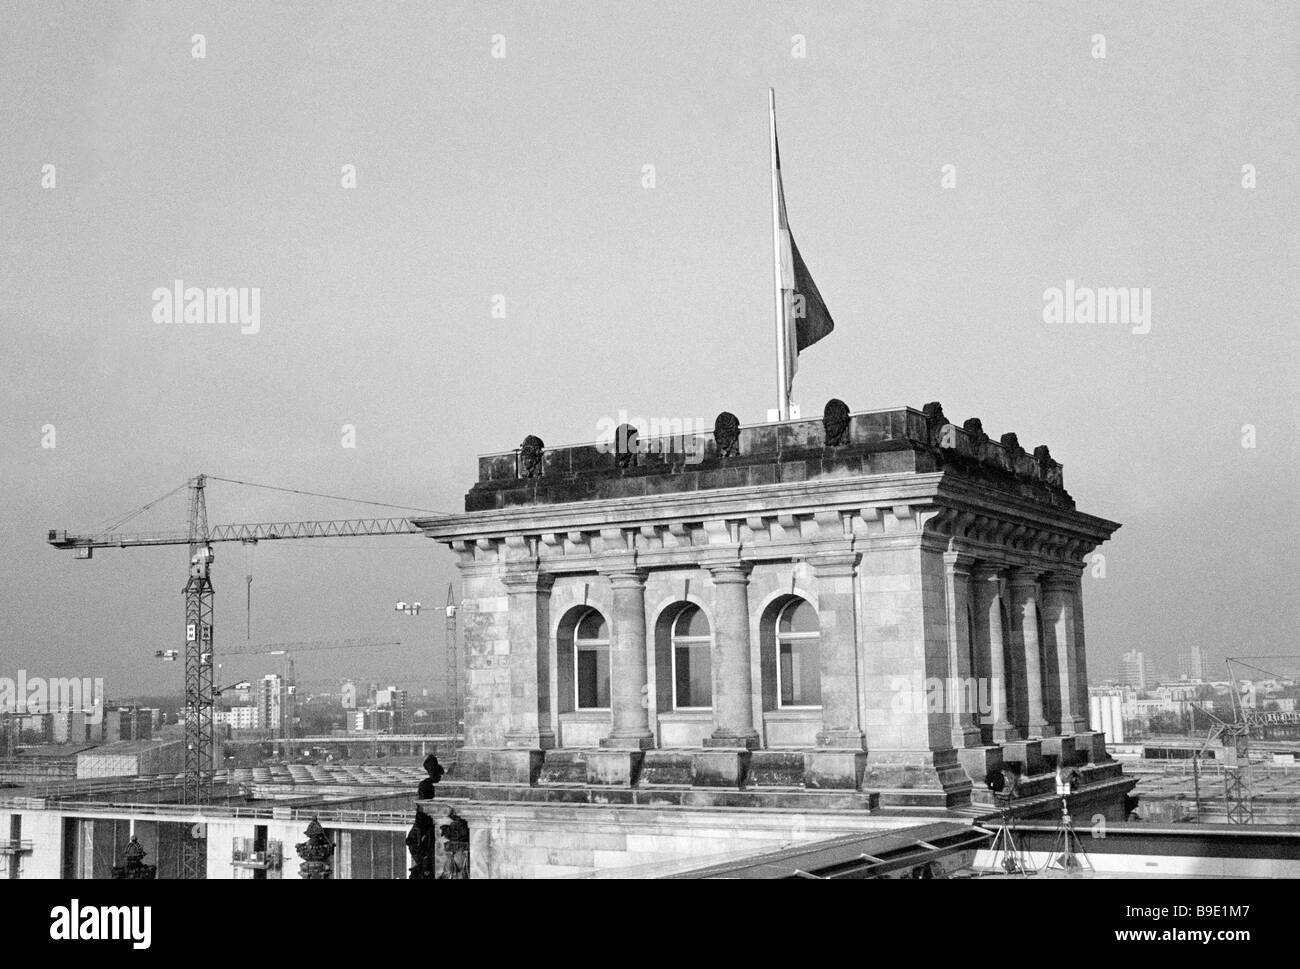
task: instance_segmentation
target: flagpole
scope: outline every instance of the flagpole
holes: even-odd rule
[[[769,88],[770,149],[773,240],[775,325],[778,396],[778,419],[782,421],[788,420],[789,414],[787,367],[787,347],[785,309],[782,286],[778,167],[777,137],[776,133],[774,89]]]

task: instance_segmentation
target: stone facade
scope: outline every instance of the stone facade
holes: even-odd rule
[[[418,521],[426,534],[455,551],[463,579],[462,611],[466,665],[466,745],[450,780],[587,791],[717,790],[734,806],[739,795],[793,790],[855,796],[863,807],[955,807],[984,792],[984,777],[1007,766],[1028,780],[1060,764],[1079,770],[1085,784],[1114,774],[1099,735],[1088,732],[1081,578],[1085,557],[1120,526],[1077,511],[1045,446],[1029,455],[1010,433],[995,444],[975,418],[958,428],[933,405],[850,415],[848,428],[804,420],[743,428],[722,454],[707,433],[684,450],[643,438],[632,448],[589,446],[548,450],[531,435],[527,449],[483,457],[463,515]],[[676,639],[687,613],[708,638]]]

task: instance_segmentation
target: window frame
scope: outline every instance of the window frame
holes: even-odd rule
[[[603,639],[583,639],[580,634],[584,622],[592,613],[600,618],[602,624],[609,630],[608,620],[599,610],[589,606],[575,618],[573,625],[572,647],[573,657],[573,674],[574,712],[612,712],[612,682],[609,691],[611,705],[603,706],[585,706],[581,704],[581,680],[579,666],[580,655],[584,650],[605,653],[612,677],[612,665],[609,657],[611,644],[611,640],[608,635]]]
[[[709,712],[713,711],[712,696],[713,691],[712,676],[713,642],[713,628],[708,616],[700,606],[692,602],[678,609],[669,626],[668,642],[671,671],[670,682],[672,703],[671,710],[682,712]],[[710,703],[706,706],[682,706],[678,704],[677,689],[677,671],[678,667],[677,650],[679,644],[686,647],[704,645],[708,647],[710,686]],[[690,614],[692,610],[697,610],[709,625],[709,634],[704,636],[679,636],[676,631],[678,624],[684,616]]]
[[[824,706],[820,702],[815,704],[785,703],[783,699],[782,647],[785,642],[803,640],[816,640],[818,651],[817,675],[820,679],[820,654],[821,638],[820,617],[816,609],[810,601],[801,597],[793,597],[777,610],[773,618],[773,626],[775,650],[774,662],[775,668],[776,710],[820,710]],[[808,606],[818,620],[818,627],[817,631],[797,632],[781,632],[781,620],[788,611],[802,605]],[[818,697],[821,694],[819,679]]]

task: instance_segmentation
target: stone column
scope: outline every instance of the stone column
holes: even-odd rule
[[[1074,678],[1076,697],[1074,710],[1076,717],[1082,716],[1086,720],[1088,716],[1090,700],[1087,670],[1082,597],[1082,573],[1075,573],[1071,578],[1075,640],[1075,655]]]
[[[859,554],[851,551],[818,553],[807,560],[815,577],[821,632],[820,647],[820,681],[823,728],[817,739],[818,747],[864,751],[867,744],[860,725],[855,596],[855,575]]]
[[[533,570],[518,572],[508,572],[501,577],[508,594],[509,675],[510,688],[509,723],[505,736],[506,746],[539,750],[553,748],[556,742],[551,716],[548,624],[550,591],[554,581],[553,576]]]
[[[644,750],[654,746],[654,735],[649,727],[647,642],[644,591],[647,572],[630,563],[624,566],[604,567],[600,570],[609,578],[613,592],[613,609],[610,651],[612,729],[608,737],[600,742],[603,747],[622,750]]]
[[[708,565],[714,584],[714,617],[712,661],[713,705],[714,733],[704,741],[707,747],[738,747],[753,750],[760,745],[753,719],[750,626],[748,590],[751,563],[733,560],[725,563]]]
[[[972,710],[979,691],[967,689],[975,684],[971,660],[971,645],[968,627],[968,609],[970,601],[970,568],[973,560],[968,554],[957,552],[944,553],[948,640],[948,673],[945,694],[945,701],[951,724],[951,743],[958,749],[980,745],[980,733]]]
[[[1087,730],[1086,711],[1078,706],[1078,694],[1075,681],[1077,675],[1076,658],[1077,648],[1074,609],[1074,579],[1066,573],[1052,573],[1043,581],[1045,649],[1055,649],[1059,684],[1060,717],[1057,726],[1062,736]]]
[[[1008,718],[1007,701],[1011,694],[1006,663],[1003,621],[1002,570],[989,564],[979,564],[973,571],[975,614],[975,632],[980,651],[986,658],[985,667],[988,671],[989,683],[987,691],[990,706],[989,717],[990,722],[989,738],[991,742],[999,744],[1018,738],[1018,732]]]
[[[1009,583],[1012,606],[1010,618],[1023,651],[1026,685],[1026,726],[1028,738],[1039,738],[1052,735],[1052,728],[1044,716],[1041,647],[1038,634],[1038,572],[1031,569],[1017,568],[1010,571]]]

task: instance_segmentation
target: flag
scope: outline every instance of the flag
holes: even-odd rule
[[[777,205],[777,226],[782,318],[780,322],[784,336],[785,358],[784,375],[785,379],[784,396],[788,401],[798,363],[798,354],[830,333],[834,327],[832,318],[802,258],[789,227],[782,183],[773,106],[772,131],[773,179]]]

